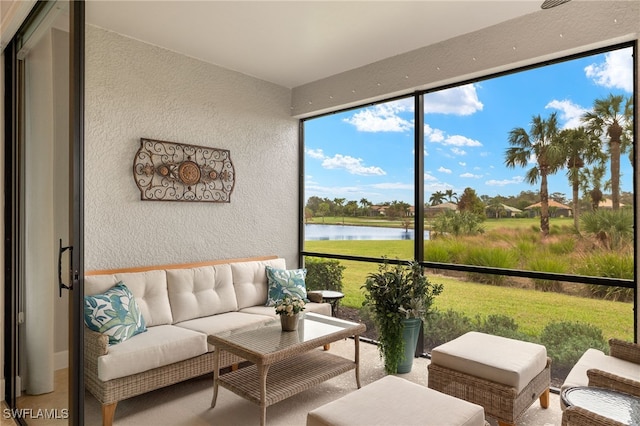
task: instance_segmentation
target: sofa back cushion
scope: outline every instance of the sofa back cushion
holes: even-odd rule
[[[259,305],[264,306],[267,300],[267,284],[266,265],[280,269],[286,269],[286,263],[284,258],[272,259],[274,260],[260,261],[239,262],[230,264],[238,307],[238,309]]]
[[[232,278],[231,267],[227,264],[184,269],[167,269],[167,281],[168,291],[173,317],[175,323],[188,320],[237,310],[237,303]]]
[[[114,286],[121,281],[124,283],[134,296],[137,304],[144,319],[147,327],[165,324],[171,324],[173,321],[169,300],[167,287],[166,274],[164,270],[154,270],[145,272],[121,273],[102,275],[90,275],[85,277],[85,295],[89,296],[103,293]]]

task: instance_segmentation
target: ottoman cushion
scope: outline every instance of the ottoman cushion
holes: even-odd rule
[[[411,425],[434,426],[450,425],[485,426],[484,409],[480,406],[439,392],[395,376],[387,376],[334,401],[309,412],[307,416],[307,426],[315,426],[400,425],[407,426]]]
[[[516,388],[518,394],[544,369],[547,363],[546,347],[538,344],[476,332],[470,332],[433,349],[431,353],[431,363],[437,365],[473,376],[492,381]]]

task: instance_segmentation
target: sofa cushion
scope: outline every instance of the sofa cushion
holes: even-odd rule
[[[275,320],[269,316],[235,312],[228,312],[211,316],[185,321],[175,324],[175,327],[180,327],[200,333],[206,336],[238,328],[255,324],[256,325]],[[209,345],[207,350],[213,351],[214,347]]]
[[[104,293],[84,297],[84,322],[91,330],[102,333],[108,336],[110,344],[116,344],[122,342],[139,333],[146,331],[145,323],[133,295],[124,284],[121,282]]]
[[[267,284],[266,265],[281,269],[286,269],[286,264],[283,258],[264,261],[255,261],[231,263],[230,265],[232,272],[234,286],[239,310],[247,307],[266,304],[267,296]]]
[[[561,388],[563,390],[569,387],[582,386],[588,386],[588,381],[587,370],[592,369],[599,369],[631,380],[640,381],[640,368],[637,364],[607,355],[601,351],[590,347],[581,357],[567,376]]]
[[[328,303],[320,303],[308,302],[305,306],[303,313],[310,312],[331,316],[331,305]],[[254,306],[241,309],[240,312],[245,313],[256,314],[260,315],[269,316],[276,318],[275,307],[259,306]]]
[[[231,269],[229,264],[221,265],[182,269],[167,269],[167,282],[169,299],[174,323],[188,320],[237,310],[237,304],[232,280]]]
[[[296,297],[303,300],[308,301],[305,281],[307,269],[300,269],[290,270],[274,268],[267,265],[266,267],[268,291],[266,306],[274,307],[278,302],[286,297]]]
[[[98,376],[102,381],[106,381],[139,373],[204,354],[207,350],[206,335],[183,328],[170,325],[163,325],[148,328],[147,332],[138,335],[117,345],[110,346],[107,354],[98,358]]]
[[[153,270],[153,271],[129,273],[122,273],[103,275],[91,275],[85,277],[85,295],[92,295],[104,292],[121,281],[126,285],[133,294],[144,319],[147,327],[165,324],[171,324],[173,320],[168,295],[166,279],[166,272],[163,270]]]

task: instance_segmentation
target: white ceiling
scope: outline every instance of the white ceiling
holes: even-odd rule
[[[481,0],[415,1],[292,1],[135,1],[93,0],[86,3],[86,19],[88,23],[155,45],[286,87],[292,88],[352,69],[534,12],[543,13],[540,8],[542,0],[509,0],[487,1]]]

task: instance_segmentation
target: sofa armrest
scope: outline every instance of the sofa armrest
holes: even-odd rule
[[[84,353],[85,359],[96,359],[100,356],[104,355],[108,353],[108,336],[98,332],[92,330],[85,326],[84,329]]]
[[[623,341],[618,339],[609,339],[610,355],[616,358],[622,359],[636,364],[640,364],[640,345],[635,343]]]
[[[563,411],[561,426],[624,426],[623,424],[614,420],[610,419],[589,411],[581,407],[575,406],[571,406]]]
[[[599,387],[613,390],[640,397],[640,382],[628,378],[622,377],[612,373],[597,369],[587,369],[587,375],[589,379],[588,385],[594,387]]]

